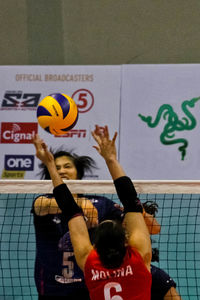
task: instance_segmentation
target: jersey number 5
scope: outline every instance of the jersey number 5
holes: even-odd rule
[[[112,287],[113,288],[117,291],[115,292],[121,292],[122,290],[121,285],[119,283],[113,282],[109,282],[111,283],[107,283],[104,288],[104,296],[105,300],[123,300],[123,298],[121,296],[117,295],[115,295],[111,297],[110,291]]]

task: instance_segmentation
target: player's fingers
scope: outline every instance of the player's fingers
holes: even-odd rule
[[[105,125],[104,130],[104,134],[105,138],[109,140],[109,132],[108,127],[109,126]]]
[[[37,149],[40,145],[40,138],[38,134],[37,134],[35,135],[34,135],[32,139],[33,143]]]
[[[36,152],[38,152],[42,150],[43,148],[46,152],[47,149],[47,146],[44,142],[39,136],[37,133],[33,138],[33,143],[36,149]]]
[[[117,136],[117,134],[119,133],[115,132],[113,137],[112,142],[115,143]]]
[[[95,140],[98,144],[101,144],[101,138],[99,137],[100,136],[95,133],[96,132],[91,132],[92,135]]]
[[[41,144],[42,148],[46,151],[48,150],[48,148],[46,144],[42,141]]]
[[[97,125],[95,125],[95,129],[94,132],[96,135],[100,135],[100,127]]]
[[[95,132],[93,133],[97,134],[97,125],[95,125],[95,129],[91,132]]]
[[[97,135],[95,131],[91,131],[92,138],[93,137],[96,141]]]
[[[95,125],[95,131],[94,131],[96,135],[97,135],[102,138],[104,137],[104,127],[100,127],[99,125]]]
[[[36,143],[37,137],[39,135],[35,134],[32,136],[32,141],[34,145]]]
[[[94,150],[95,148],[100,154],[100,148],[97,146],[93,146]]]

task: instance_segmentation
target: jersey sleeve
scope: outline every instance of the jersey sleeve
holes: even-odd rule
[[[117,220],[121,221],[123,218],[123,212],[117,205],[114,201],[108,198],[103,196],[99,196],[98,198],[97,196],[98,202],[94,202],[94,206],[97,208],[99,217],[99,222],[101,222],[107,219],[116,220]]]
[[[156,300],[163,299],[164,297],[171,287],[175,287],[176,289],[176,284],[172,278],[163,270],[153,265],[151,265],[152,282],[151,293],[151,298],[152,300]]]

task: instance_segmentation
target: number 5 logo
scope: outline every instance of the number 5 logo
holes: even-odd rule
[[[80,89],[76,91],[75,91],[71,97],[73,98],[77,105],[79,113],[83,113],[87,112],[93,107],[94,103],[94,97],[92,93],[89,90],[85,89]]]
[[[104,294],[105,300],[123,300],[123,298],[121,296],[117,295],[115,295],[111,297],[110,292],[111,288],[113,288],[117,291],[115,292],[121,292],[122,290],[121,285],[119,283],[113,282],[109,282],[111,283],[107,283],[104,288]]]

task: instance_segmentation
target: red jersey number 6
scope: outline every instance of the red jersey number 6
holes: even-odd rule
[[[119,283],[113,282],[109,282],[111,283],[107,283],[104,288],[104,294],[105,300],[123,300],[123,298],[121,296],[117,295],[115,295],[111,297],[110,292],[111,288],[113,288],[117,291],[115,292],[121,292],[122,290],[121,285]]]

